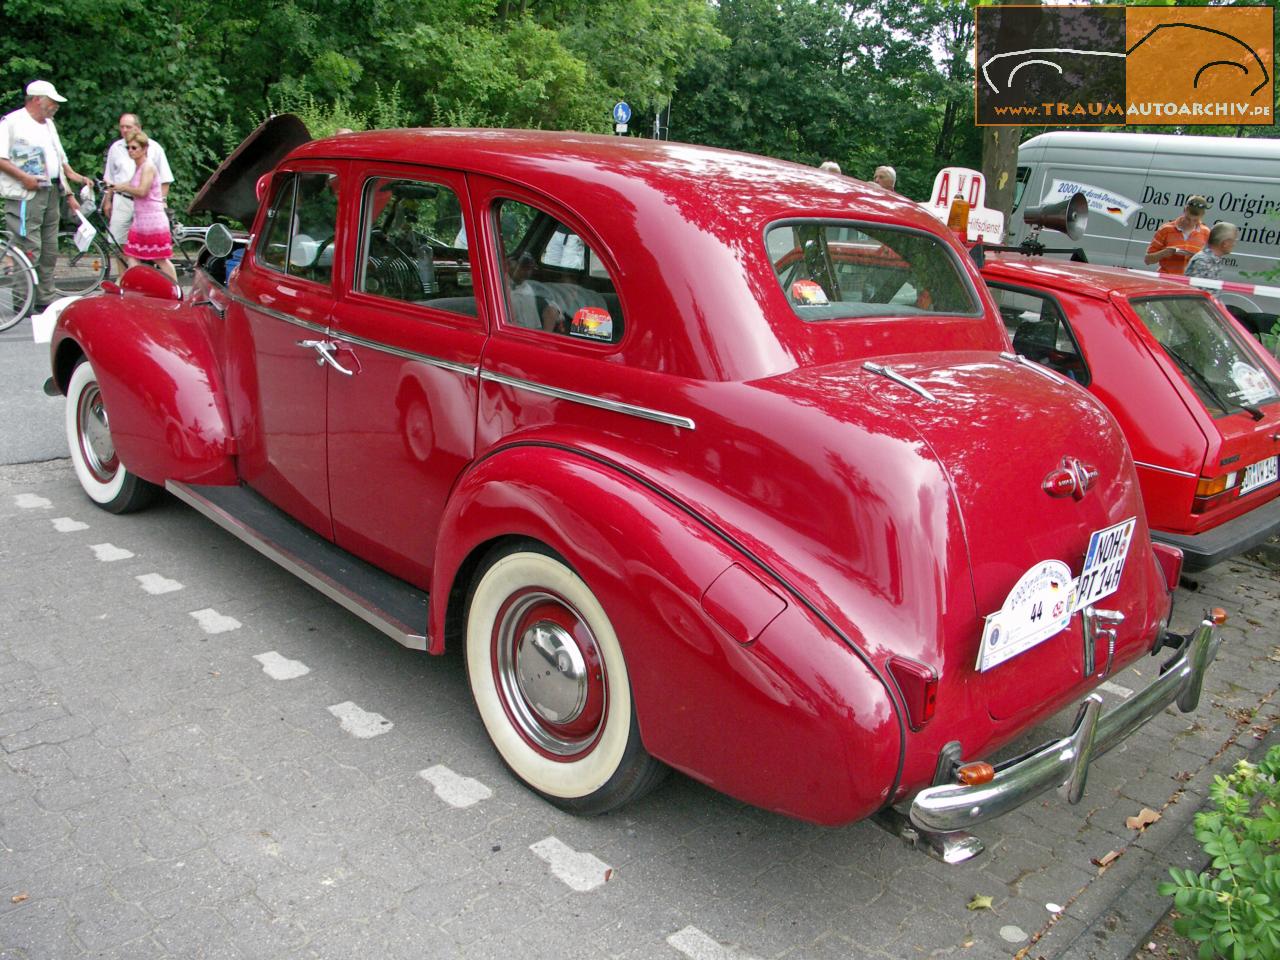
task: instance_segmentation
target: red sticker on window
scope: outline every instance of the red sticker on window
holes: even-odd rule
[[[790,293],[793,303],[800,305],[825,305],[829,302],[825,292],[818,282],[806,279],[797,281],[792,284]]]
[[[608,311],[603,308],[592,306],[585,306],[576,311],[573,317],[571,333],[596,339],[611,340],[613,333],[613,320]]]

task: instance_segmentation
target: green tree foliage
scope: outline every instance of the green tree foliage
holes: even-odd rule
[[[672,137],[777,156],[811,164],[835,159],[848,174],[868,179],[876,166],[885,162],[898,168],[898,189],[916,198],[927,194],[937,168],[951,163],[977,167],[980,148],[973,123],[973,73],[967,57],[973,41],[971,8],[962,0],[719,0],[716,24],[728,40],[728,49],[701,51],[681,78],[674,99]]]

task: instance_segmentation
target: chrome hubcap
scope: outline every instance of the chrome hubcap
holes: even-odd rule
[[[607,697],[603,663],[593,635],[584,620],[560,598],[541,591],[532,591],[508,600],[495,627],[494,668],[506,711],[520,733],[531,745],[557,758],[568,758],[589,748],[602,728]]]
[[[77,418],[80,450],[85,464],[95,479],[102,483],[108,482],[115,476],[119,465],[110,431],[107,413],[101,399],[101,394],[96,384],[90,384],[81,393],[78,401]]]

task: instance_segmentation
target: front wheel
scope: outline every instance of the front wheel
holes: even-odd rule
[[[555,805],[583,816],[608,812],[648,792],[662,780],[667,768],[648,754],[641,743],[624,656],[608,616],[587,585],[565,562],[541,545],[527,541],[501,549],[490,557],[471,594],[466,619],[466,662],[475,703],[490,738],[504,762],[521,781]]]
[[[72,464],[81,486],[92,501],[105,510],[118,514],[140,510],[154,502],[159,493],[159,488],[127,471],[119,460],[111,433],[108,415],[93,368],[87,360],[81,360],[73,371],[67,391],[66,415],[66,429]]]
[[[85,251],[79,250],[75,243],[73,231],[61,231],[58,236],[58,249],[53,278],[53,285],[59,296],[82,295],[93,292],[110,276],[111,264],[107,248],[100,235],[94,237]]]

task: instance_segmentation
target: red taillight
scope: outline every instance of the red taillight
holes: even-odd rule
[[[899,657],[890,657],[887,666],[903,697],[908,713],[908,721],[912,730],[919,730],[931,719],[935,712],[939,679],[937,672],[931,667],[913,660]]]
[[[1168,590],[1172,593],[1178,588],[1184,559],[1182,549],[1165,543],[1153,542],[1152,547],[1153,553]]]
[[[1210,478],[1202,478],[1198,480],[1192,507],[1192,513],[1202,513],[1232,501],[1236,497],[1238,473],[1232,472],[1221,476]]]

